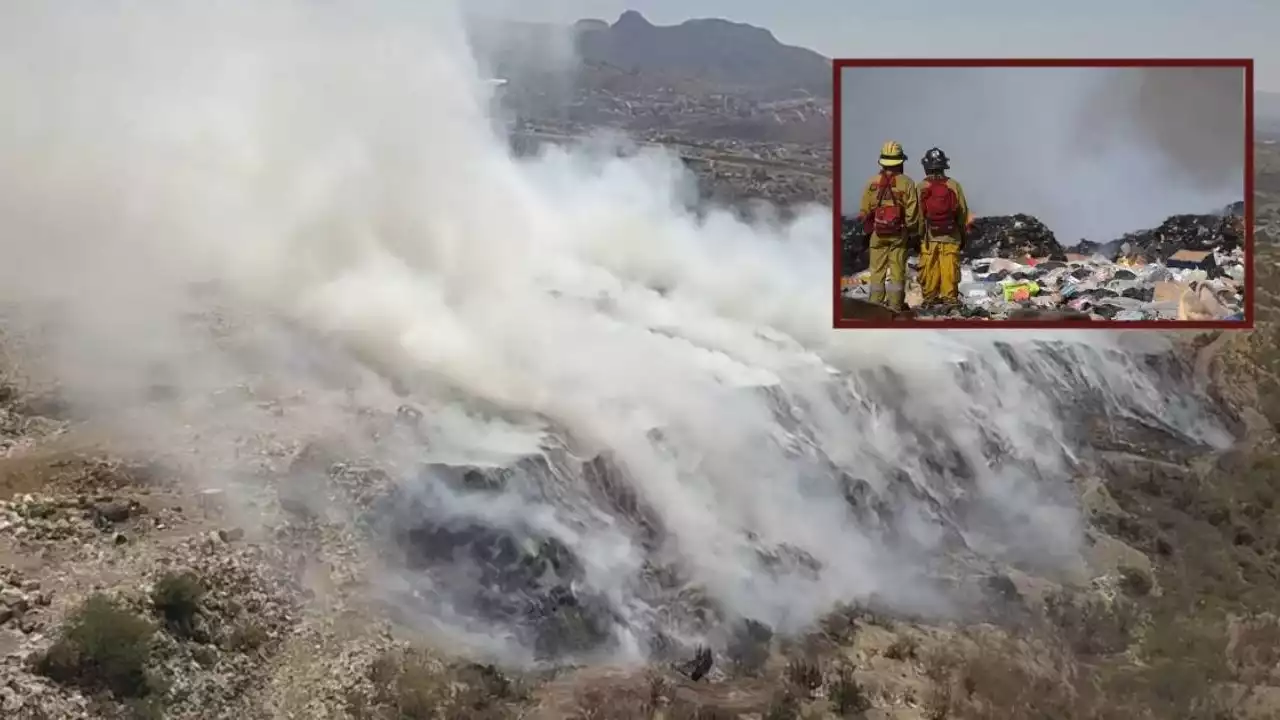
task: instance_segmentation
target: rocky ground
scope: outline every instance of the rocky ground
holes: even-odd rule
[[[808,143],[789,143],[739,140],[732,138],[711,141],[688,138],[665,131],[648,133],[631,131],[628,135],[644,146],[660,146],[680,156],[697,181],[701,198],[707,203],[725,207],[738,207],[754,201],[764,201],[785,208],[811,203],[830,205],[832,199],[829,168],[831,164],[831,145],[829,141]],[[525,121],[512,132],[512,144],[517,152],[532,154],[548,143],[571,144],[590,134],[593,128],[548,122]]]
[[[529,676],[441,654],[438,643],[405,632],[365,591],[366,574],[377,565],[353,525],[308,513],[279,481],[292,463],[321,463],[335,492],[364,507],[387,491],[376,474],[314,458],[303,448],[277,447],[257,495],[236,502],[218,487],[197,487],[163,464],[102,444],[100,430],[77,420],[12,357],[0,364],[0,707],[4,718],[53,720],[67,718],[637,718],[950,718],[1262,718],[1280,709],[1280,528],[1272,519],[1280,494],[1280,463],[1275,434],[1280,422],[1280,320],[1277,314],[1280,258],[1270,237],[1258,243],[1258,331],[1186,336],[1176,361],[1201,380],[1239,434],[1237,447],[1222,453],[1191,452],[1149,433],[1099,436],[1079,468],[1075,488],[1091,519],[1088,577],[1056,583],[1011,569],[982,580],[991,599],[984,616],[943,624],[848,606],[799,637],[776,637],[765,628],[748,626],[728,648],[674,665],[635,670],[590,667]],[[1273,223],[1280,205],[1280,158],[1260,152],[1259,218]]]

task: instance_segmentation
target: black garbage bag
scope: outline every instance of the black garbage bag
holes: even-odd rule
[[[869,268],[869,237],[863,230],[862,225],[853,218],[848,216],[843,216],[841,226],[842,254],[842,276],[849,276],[857,274]]]
[[[991,216],[976,219],[968,235],[963,252],[963,258],[970,259],[997,257],[1019,260],[1027,256],[1062,261],[1066,260],[1064,249],[1058,241],[1051,230],[1035,217],[1023,213],[1010,216]]]
[[[1230,213],[1216,214],[1182,214],[1169,217],[1159,227],[1130,233],[1108,244],[1116,247],[1128,241],[1134,251],[1150,261],[1164,262],[1172,255],[1180,250],[1206,251],[1218,248],[1225,252],[1229,252],[1241,246],[1243,238],[1243,225],[1241,216]]]
[[[1116,306],[1104,303],[1096,306],[1092,309],[1093,313],[1105,319],[1113,319],[1122,309]]]
[[[1154,288],[1149,286],[1139,286],[1125,289],[1121,294],[1124,297],[1137,300],[1143,302],[1152,302],[1154,298]]]

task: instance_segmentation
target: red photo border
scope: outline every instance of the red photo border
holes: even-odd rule
[[[1064,330],[1097,329],[1195,330],[1208,329],[1251,330],[1255,328],[1254,248],[1254,59],[1205,58],[1185,59],[1130,58],[1126,59],[925,59],[921,58],[847,59],[832,60],[833,84],[833,260],[833,327],[837,329],[1055,329]],[[848,320],[841,318],[842,274],[841,120],[841,75],[843,69],[858,67],[1235,67],[1243,70],[1245,77],[1245,147],[1244,218],[1245,292],[1243,321],[1191,321],[1169,320],[1124,321],[1048,321],[951,319],[882,321]]]

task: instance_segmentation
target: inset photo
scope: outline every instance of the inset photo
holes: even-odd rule
[[[1252,328],[1252,60],[1000,60],[836,60],[834,301],[835,327],[982,327],[1007,322],[1016,327],[1160,328]]]

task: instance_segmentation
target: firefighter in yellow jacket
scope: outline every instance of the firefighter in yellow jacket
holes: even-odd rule
[[[924,306],[959,305],[960,254],[973,219],[961,184],[946,175],[950,161],[942,150],[935,147],[926,152],[921,161],[926,175],[917,188],[921,207],[922,231],[919,276]]]
[[[894,310],[901,310],[905,308],[906,268],[908,239],[920,232],[921,216],[916,185],[902,171],[907,158],[899,142],[889,141],[882,146],[879,161],[882,170],[871,178],[864,188],[858,215],[869,238],[870,274],[870,301],[885,305]]]

